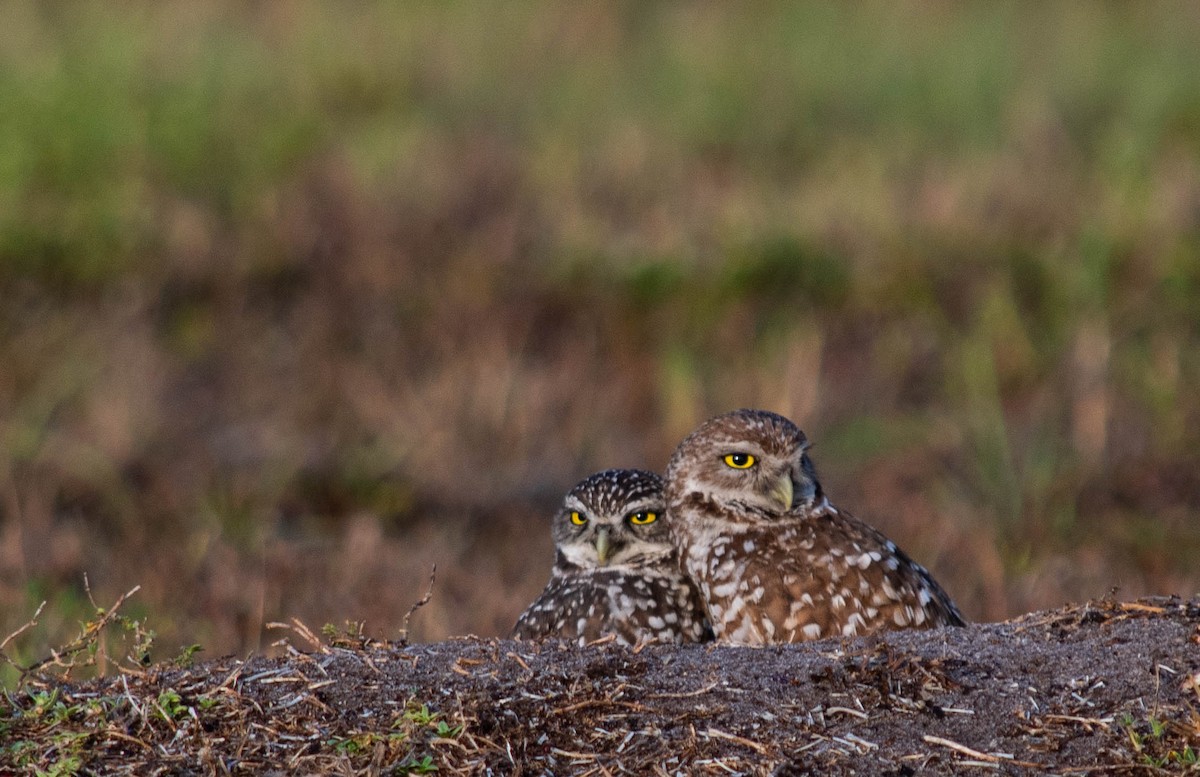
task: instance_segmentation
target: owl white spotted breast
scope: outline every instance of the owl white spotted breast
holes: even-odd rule
[[[681,572],[666,526],[662,479],[656,474],[639,470],[616,469],[599,472],[583,480],[568,493],[553,522],[552,531],[556,547],[556,561],[546,588],[518,619],[512,637],[519,639],[557,637],[576,641],[582,644],[612,634],[619,643],[632,645],[644,642],[691,643],[711,638],[697,590]]]
[[[668,465],[665,490],[671,531],[685,573],[698,585],[717,641],[750,646],[804,641],[833,636],[856,636],[884,630],[964,624],[958,609],[932,576],[878,531],[835,507],[823,493],[807,451],[809,445],[804,433],[785,417],[767,411],[742,409],[712,419],[701,425],[678,446]]]

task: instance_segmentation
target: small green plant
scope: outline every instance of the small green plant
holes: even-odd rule
[[[407,757],[396,765],[397,772],[401,774],[425,774],[438,771],[437,767],[431,755],[427,754],[419,758],[415,758],[411,756]]]
[[[437,713],[431,712],[426,704],[422,704],[418,706],[410,704],[402,716],[403,720],[414,724],[418,726],[425,726],[431,724],[437,717]]]
[[[337,752],[352,758],[374,752],[381,743],[386,747],[387,758],[393,765],[393,774],[424,774],[438,771],[436,755],[423,751],[425,745],[436,744],[438,740],[456,739],[464,733],[464,726],[446,721],[440,712],[433,710],[426,704],[410,700],[402,713],[395,718],[387,732],[366,731],[348,736],[326,740],[326,745],[332,747]]]
[[[364,634],[365,622],[346,621],[343,626],[339,627],[329,623],[322,626],[321,633],[328,641],[330,646],[348,648],[363,649],[372,641]]]
[[[38,691],[29,693],[29,698],[33,705],[24,714],[31,718],[40,718],[44,716],[47,711],[59,703],[59,689],[55,688],[48,691]]]
[[[159,694],[156,705],[158,714],[166,721],[173,721],[185,717],[188,713],[189,706],[183,702],[180,694],[173,690],[166,690]]]
[[[0,753],[7,752],[14,765],[23,768],[29,766],[36,757],[40,749],[39,743],[28,740],[18,740],[0,748]]]
[[[344,738],[338,738],[327,740],[326,744],[333,746],[336,752],[348,755],[354,755],[369,750],[374,743],[379,739],[378,735],[371,732],[367,732]]]
[[[0,747],[0,761],[39,775],[70,775],[79,773],[84,763],[84,749],[91,735],[88,731],[70,730],[66,724],[94,715],[96,709],[104,709],[97,699],[71,705],[62,699],[59,688],[50,690],[29,691],[24,695],[28,705],[19,704],[14,707],[8,723],[0,728],[6,735],[13,731],[13,742]]]
[[[45,770],[37,770],[35,773],[40,777],[65,777],[78,774],[81,770],[83,765],[83,761],[82,757],[76,754],[71,754],[60,759],[51,764],[49,768]]]
[[[1189,744],[1181,750],[1168,750],[1165,754],[1157,756],[1146,753],[1141,756],[1144,764],[1157,768],[1166,768],[1170,766],[1195,766],[1200,764],[1196,753]]]
[[[438,721],[435,726],[435,732],[438,737],[451,739],[455,738],[464,731],[462,725],[452,726],[444,721]]]
[[[1154,768],[1163,768],[1174,766],[1194,767],[1200,765],[1200,756],[1190,742],[1183,741],[1181,748],[1170,724],[1153,716],[1147,717],[1145,721],[1139,721],[1127,713],[1121,717],[1121,724],[1125,729],[1135,753],[1139,754],[1141,763]]]
[[[47,727],[54,727],[67,720],[84,709],[82,705],[68,705],[61,700],[59,694],[59,688],[44,690],[27,693],[32,705],[21,713],[22,717],[28,720],[35,721]]]
[[[451,725],[441,718],[440,713],[430,711],[427,704],[416,705],[415,703],[410,703],[405,712],[395,723],[394,728],[406,723],[423,728],[430,728],[440,738],[454,739],[464,731],[462,725]]]
[[[194,665],[194,658],[197,653],[203,651],[202,645],[197,644],[192,644],[184,647],[181,651],[171,662],[181,668],[188,668]]]

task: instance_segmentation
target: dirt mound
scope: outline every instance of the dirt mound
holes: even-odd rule
[[[579,646],[472,639],[417,645],[328,646],[279,658],[223,659],[184,669],[164,667],[80,684],[35,685],[0,702],[0,769],[69,767],[109,773],[325,773],[664,774],[959,774],[971,766],[1002,773],[1049,771],[1062,774],[1200,772],[1200,601],[1174,598],[1075,606],[1000,623],[931,632],[904,632],[775,648]]]

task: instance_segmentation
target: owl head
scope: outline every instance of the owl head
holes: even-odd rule
[[[603,567],[638,566],[663,558],[673,552],[664,517],[665,509],[662,478],[653,473],[639,470],[611,469],[594,474],[577,484],[567,495],[554,520],[552,531],[560,561],[584,569]]]
[[[813,465],[806,452],[810,444],[803,432],[787,418],[769,411],[741,409],[708,420],[685,438],[671,457],[666,475],[668,504],[683,502],[691,493],[733,508],[737,514],[772,519],[810,509],[822,500],[823,496]]]

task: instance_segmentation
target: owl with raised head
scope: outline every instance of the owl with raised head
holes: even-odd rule
[[[594,474],[576,485],[567,495],[553,520],[552,533],[556,547],[556,560],[548,584],[540,596],[520,615],[513,632],[514,639],[557,637],[586,643],[612,634],[617,642],[630,645],[651,641],[681,644],[702,641],[711,637],[696,587],[681,573],[666,525],[662,479],[656,474],[639,470],[613,469]]]
[[[954,603],[930,574],[877,530],[834,506],[823,492],[806,449],[810,446],[803,432],[788,419],[768,411],[743,409],[713,418],[692,432],[672,454],[666,476],[666,498],[671,532],[685,573],[698,586],[718,642],[747,645],[798,642],[834,636],[853,636],[894,629],[963,625],[964,621]]]

